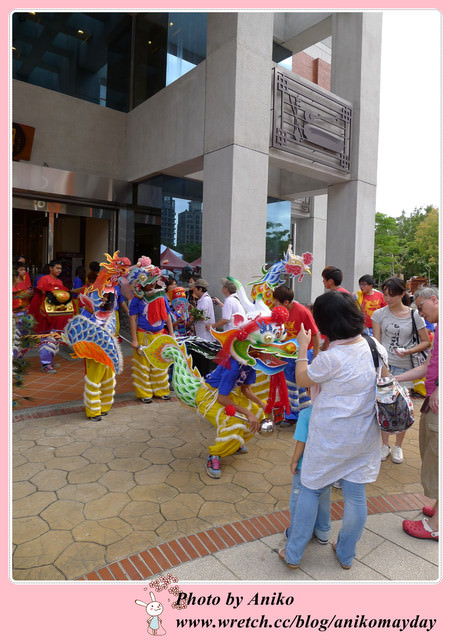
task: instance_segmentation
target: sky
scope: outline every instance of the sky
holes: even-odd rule
[[[441,72],[441,14],[436,10],[389,10],[383,12],[382,40],[379,147],[376,203],[376,211],[397,217],[404,211],[409,214],[416,208],[432,205],[441,208]]]

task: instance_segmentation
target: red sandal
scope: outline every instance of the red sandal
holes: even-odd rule
[[[422,510],[424,515],[428,517],[432,517],[435,513],[436,509],[434,507],[430,506],[424,506]]]
[[[439,532],[429,531],[426,529],[425,524],[428,520],[425,519],[417,521],[404,520],[402,524],[405,532],[410,535],[416,538],[423,539],[439,540]]]

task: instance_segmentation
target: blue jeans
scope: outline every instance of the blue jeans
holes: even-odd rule
[[[300,560],[288,560],[289,549],[293,549],[293,554],[299,545],[302,544],[301,558],[306,545],[311,539],[313,534],[322,541],[328,541],[331,526],[330,509],[330,485],[317,491],[317,499],[311,509],[308,513],[304,511],[303,499],[302,495],[311,491],[302,485],[298,471],[293,478],[292,490],[290,498],[290,526],[288,530],[288,540],[286,548],[286,560],[290,563],[297,564]],[[309,518],[313,518],[309,526]],[[302,537],[302,543],[299,541]],[[305,536],[305,544],[303,541]]]
[[[306,546],[316,529],[318,523],[317,519],[320,513],[320,503],[323,504],[324,494],[326,494],[330,503],[330,487],[314,490],[301,485],[301,489],[296,502],[295,517],[290,528],[288,542],[286,546],[285,555],[286,562],[290,564],[298,564],[302,558]],[[344,512],[342,526],[339,532],[337,542],[337,556],[340,562],[344,565],[350,566],[355,556],[356,546],[361,536],[367,517],[367,508],[365,490],[365,484],[359,484],[341,479],[342,489],[344,500]]]

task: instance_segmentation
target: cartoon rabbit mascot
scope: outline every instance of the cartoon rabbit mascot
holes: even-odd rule
[[[152,635],[165,635],[166,631],[161,623],[161,618],[159,617],[163,610],[163,607],[161,603],[157,601],[153,592],[150,592],[151,602],[148,604],[140,600],[135,600],[135,604],[146,607],[146,611],[149,616],[148,623],[148,628],[147,632]]]

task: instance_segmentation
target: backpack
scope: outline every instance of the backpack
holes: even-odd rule
[[[381,430],[392,433],[403,431],[407,430],[414,422],[414,407],[408,392],[406,388],[402,385],[392,376],[381,378],[380,369],[380,356],[376,346],[372,338],[365,334],[364,337],[368,342],[372,355],[376,371],[376,413],[378,422]]]

